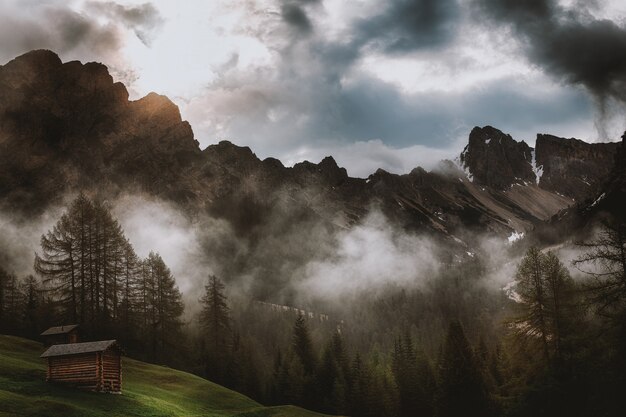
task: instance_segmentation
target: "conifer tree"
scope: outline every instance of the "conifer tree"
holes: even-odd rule
[[[22,284],[22,292],[24,299],[24,303],[22,312],[23,334],[32,338],[36,338],[40,333],[43,326],[41,312],[42,302],[40,285],[34,276],[29,275]]]
[[[598,312],[602,315],[623,323],[626,316],[626,223],[616,220],[612,221],[605,221],[602,225],[599,236],[594,240],[579,245],[587,251],[573,262],[583,270],[591,278],[586,284],[586,288],[593,303],[596,307]],[[589,269],[589,264],[597,266],[598,270]]]
[[[311,375],[315,369],[316,361],[311,340],[305,318],[303,314],[298,314],[294,324],[293,335],[293,342],[292,344],[294,351],[302,366],[306,375]]]
[[[210,275],[204,289],[204,293],[200,301],[202,308],[200,315],[200,321],[206,332],[209,341],[216,350],[227,348],[229,343],[231,326],[230,322],[228,301],[224,293],[225,287],[221,280],[214,275]]]
[[[158,253],[151,252],[145,262],[145,266],[143,279],[146,292],[144,311],[145,315],[144,320],[145,330],[151,343],[152,360],[163,360],[167,352],[176,348],[180,341],[182,324],[180,318],[183,312],[182,296],[169,269]]]
[[[181,324],[180,319],[183,310],[182,297],[168,268],[158,254],[151,253],[145,261],[139,260],[119,223],[112,215],[106,204],[92,201],[83,194],[77,197],[55,225],[41,239],[41,255],[35,254],[35,270],[43,279],[43,289],[58,312],[57,322],[74,322],[81,325],[84,337],[94,338],[115,336],[127,346],[136,349],[143,357],[145,350],[149,351],[153,360],[165,358],[165,354],[176,342],[180,335]]]
[[[440,365],[440,394],[438,404],[438,416],[443,417],[489,416],[491,412],[490,402],[483,378],[472,349],[466,337],[460,322],[454,320],[450,325],[444,345],[442,361]]]
[[[532,345],[538,340],[540,344],[546,364],[553,364],[555,360],[560,363],[563,358],[563,342],[570,327],[570,323],[575,319],[574,283],[567,270],[555,254],[551,252],[543,253],[535,248],[530,248],[518,267],[516,278],[516,292],[519,297],[518,306],[521,313],[511,321],[514,332],[524,341],[525,345]]]
[[[235,362],[231,349],[235,350],[239,347],[232,343],[232,337],[228,301],[225,294],[225,287],[221,280],[214,275],[210,275],[204,289],[204,293],[200,300],[202,308],[199,320],[203,330],[202,339],[202,345],[204,349],[201,353],[205,375],[209,378],[224,384],[228,383],[233,384],[236,377],[229,368],[233,366]]]

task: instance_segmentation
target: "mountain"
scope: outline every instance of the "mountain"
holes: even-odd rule
[[[44,362],[39,356],[43,351],[42,345],[29,340],[11,336],[0,335],[0,416],[48,416],[52,415],[75,416],[136,416],[175,417],[184,415],[284,417],[314,417],[323,415],[292,406],[263,407],[258,403],[238,393],[196,376],[166,367],[150,364],[123,357],[123,395],[107,395],[82,392],[46,383]]]
[[[533,232],[533,240],[545,244],[557,244],[565,240],[585,240],[598,222],[615,219],[626,221],[626,132],[620,143],[612,144],[616,146],[612,162],[607,161],[610,170],[603,180],[596,180],[594,189],[589,191],[587,195],[575,204],[558,212],[547,221],[539,225]],[[598,172],[590,172],[583,175],[588,179]]]
[[[0,67],[0,193],[0,208],[27,215],[39,213],[69,192],[83,191],[110,197],[122,192],[142,192],[173,202],[189,213],[206,213],[227,220],[240,235],[258,237],[267,231],[267,224],[279,222],[286,228],[296,228],[307,222],[321,223],[330,228],[346,228],[358,222],[374,208],[381,209],[388,218],[407,229],[424,231],[451,241],[459,241],[458,235],[465,234],[470,239],[474,231],[504,235],[531,230],[560,211],[588,199],[609,176],[618,144],[588,144],[579,140],[537,135],[536,150],[491,126],[473,128],[468,144],[456,162],[442,161],[436,169],[427,171],[419,167],[404,175],[392,174],[380,169],[365,179],[353,178],[329,156],[317,164],[305,161],[288,168],[275,158],[260,159],[249,149],[224,141],[201,150],[189,124],[181,119],[180,111],[168,98],[152,93],[138,100],[129,101],[126,87],[112,79],[104,65],[96,63],[62,62],[52,51],[38,50],[23,55]]]
[[[177,107],[167,97],[151,94],[137,101],[128,101],[128,92],[121,83],[114,83],[105,66],[97,63],[61,62],[58,56],[49,51],[32,51],[0,67],[0,154],[0,192],[4,197],[4,202],[21,210],[32,211],[51,202],[68,189],[100,187],[104,181],[107,187],[136,187],[174,199],[180,191],[173,186],[183,183],[186,168],[201,155],[189,124],[182,121]]]
[[[536,143],[536,160],[535,165],[539,167],[542,173],[539,180],[539,186],[549,191],[561,193],[578,201],[582,201],[594,195],[597,190],[607,179],[615,166],[615,157],[619,147],[620,143],[603,143],[589,144],[577,139],[564,139],[549,135],[538,135]]]

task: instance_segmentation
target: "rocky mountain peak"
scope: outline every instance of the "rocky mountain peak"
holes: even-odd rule
[[[138,186],[154,192],[168,195],[176,189],[174,185],[193,161],[201,155],[189,123],[182,121],[178,107],[167,98],[153,93],[137,101],[130,101],[124,84],[114,81],[105,65],[98,63],[62,62],[55,53],[45,50],[36,50],[20,56],[0,67],[0,166],[4,167],[0,175],[0,191],[5,193],[5,202],[13,202],[34,210],[60,196],[65,191],[89,187],[97,183],[108,183],[113,187]]]
[[[332,156],[327,156],[320,161],[320,163],[316,164],[308,161],[304,161],[294,164],[293,171],[296,176],[321,176],[322,179],[332,185],[337,185],[345,181],[348,177],[346,169],[338,166],[336,162]]]
[[[339,167],[336,162],[332,156],[327,156],[318,164],[318,168],[320,172],[325,179],[331,183],[335,185],[340,184],[348,178],[347,170],[343,167]]]
[[[513,184],[534,182],[536,178],[531,165],[532,155],[532,149],[524,142],[517,142],[509,135],[491,126],[486,126],[482,128],[476,126],[469,135],[469,142],[460,156],[461,165],[469,172],[473,181],[480,185],[485,185],[501,190],[508,188]]]
[[[260,160],[250,148],[223,141],[201,151],[189,124],[181,119],[180,110],[167,97],[152,93],[138,100],[129,101],[126,88],[113,80],[105,66],[97,63],[63,62],[51,51],[33,51],[0,67],[0,205],[24,213],[43,209],[69,192],[88,190],[109,197],[118,192],[139,191],[175,202],[190,212],[203,210],[231,222],[239,233],[255,233],[265,224],[272,224],[278,218],[291,228],[305,221],[323,221],[330,225],[347,227],[357,222],[376,205],[391,219],[404,227],[431,231],[448,236],[465,229],[510,234],[511,230],[527,231],[575,201],[561,194],[575,193],[580,184],[577,175],[584,172],[599,172],[589,183],[595,184],[612,163],[613,145],[591,145],[544,135],[539,137],[536,156],[529,146],[490,126],[472,129],[467,146],[460,158],[461,165],[474,181],[467,181],[458,166],[446,160],[430,171],[417,167],[407,175],[398,175],[379,169],[366,180],[349,177],[331,156],[317,163],[305,161],[288,168],[275,158]],[[544,168],[544,175],[536,187],[534,161]]]
[[[40,73],[48,71],[53,71],[57,69],[62,65],[62,61],[54,52],[47,50],[33,50],[15,58],[3,66],[1,66],[5,79],[11,81],[15,84],[22,83],[30,84],[33,80],[37,78]]]
[[[542,175],[539,180],[540,187],[550,191],[558,192],[577,200],[582,200],[597,189],[610,173],[614,165],[614,156],[618,148],[618,143],[588,143],[574,138],[566,139],[546,134],[538,134],[536,142],[536,165],[541,168]]]

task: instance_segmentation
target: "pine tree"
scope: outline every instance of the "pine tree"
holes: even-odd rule
[[[8,273],[2,268],[0,266],[0,329],[4,328],[4,318],[6,313],[5,290],[6,285],[9,277]]]
[[[13,274],[8,274],[6,278],[4,289],[4,304],[5,314],[3,322],[4,332],[11,334],[18,335],[22,334],[23,324],[23,308],[25,300],[24,294],[18,278]]]
[[[318,409],[323,412],[328,413],[335,414],[340,403],[343,403],[343,397],[335,398],[335,395],[341,396],[342,387],[340,387],[341,369],[335,354],[335,342],[332,338],[324,350],[316,375],[316,394],[318,397]]]
[[[206,331],[206,335],[216,351],[227,349],[229,343],[231,326],[230,321],[228,302],[224,292],[225,287],[221,280],[214,275],[210,275],[205,286],[205,291],[200,301],[202,308],[200,315],[200,322],[202,326]]]
[[[293,341],[292,345],[296,355],[300,361],[306,375],[311,375],[315,369],[316,361],[313,350],[313,348],[305,318],[303,314],[298,314],[294,324],[293,335]]]
[[[151,252],[145,262],[143,280],[143,287],[145,291],[144,320],[144,331],[151,345],[151,356],[153,360],[163,361],[167,353],[175,350],[180,344],[182,324],[180,320],[183,310],[182,296],[169,269],[159,254]]]
[[[39,335],[42,328],[42,321],[41,310],[42,302],[40,285],[34,276],[29,275],[22,284],[22,292],[24,297],[23,316],[22,320],[23,324],[23,334],[31,338],[35,338]]]
[[[479,366],[461,325],[457,320],[450,323],[444,346],[442,361],[440,365],[440,391],[438,405],[438,416],[443,417],[488,416],[492,413],[489,398]]]
[[[232,343],[231,325],[228,302],[225,293],[225,287],[221,280],[214,275],[210,275],[204,289],[204,293],[200,300],[202,308],[199,319],[200,324],[203,330],[202,339],[202,344],[205,348],[201,352],[205,375],[214,381],[224,384],[233,385],[237,376],[232,374],[232,368],[236,361],[231,350],[235,350],[239,347]]]
[[[414,345],[412,338],[407,332],[404,337],[400,337],[396,340],[392,357],[392,370],[396,384],[398,388],[400,401],[400,416],[411,416],[415,415],[426,416],[433,415],[434,411],[434,396],[436,387],[435,378],[431,367],[423,352],[417,350]]]

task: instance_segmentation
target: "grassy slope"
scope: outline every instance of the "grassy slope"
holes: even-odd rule
[[[92,416],[96,417],[141,416],[159,417],[164,416],[189,416],[292,417],[318,417],[322,415],[291,406],[264,407],[245,396],[193,375],[165,367],[147,364],[127,358],[123,359],[123,395],[113,395],[88,393],[46,383],[44,362],[38,357],[43,350],[40,344],[21,338],[0,335],[0,417],[15,416]]]

